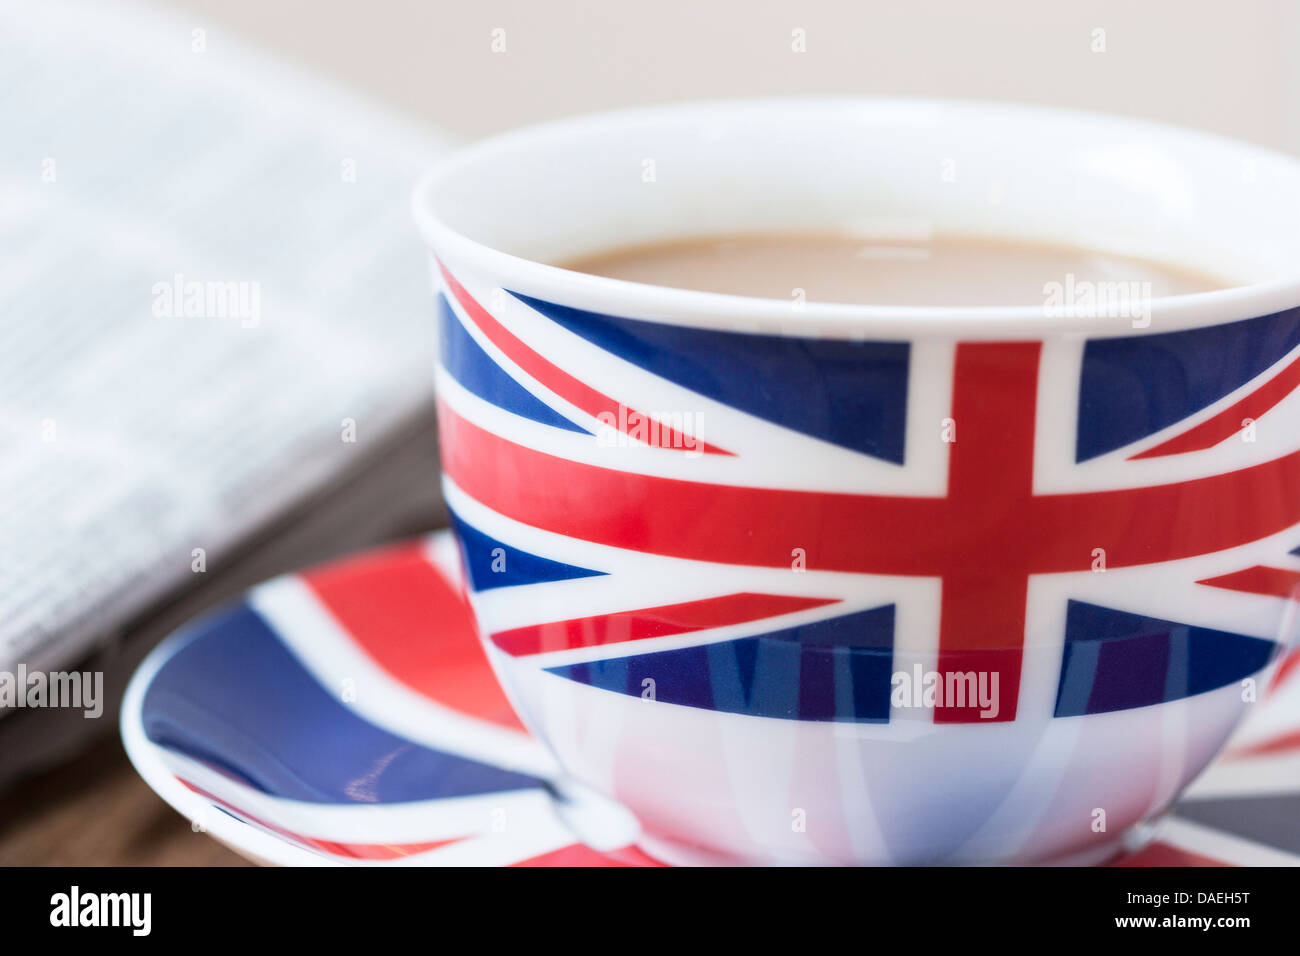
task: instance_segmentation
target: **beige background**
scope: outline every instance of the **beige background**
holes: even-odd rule
[[[1165,119],[1300,152],[1300,3],[1295,0],[982,0],[909,0],[905,3],[874,0],[656,0],[652,2],[553,0],[172,0],[197,26],[229,28],[264,47],[314,67],[456,133],[474,137],[531,121],[595,109],[702,97],[797,93],[879,93],[990,98],[1074,106]],[[492,53],[492,30],[504,29],[506,52]],[[791,51],[793,30],[805,30],[806,53]],[[1091,52],[1095,29],[1105,30],[1105,53]]]

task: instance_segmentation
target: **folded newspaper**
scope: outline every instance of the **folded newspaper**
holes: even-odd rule
[[[409,219],[409,193],[420,170],[447,149],[444,137],[249,49],[213,25],[139,4],[0,2],[0,497],[0,671],[59,668],[83,656],[118,626],[221,562],[234,545],[356,461],[430,400],[433,360],[427,261]]]

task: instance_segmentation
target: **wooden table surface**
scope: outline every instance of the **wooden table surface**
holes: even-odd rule
[[[115,735],[72,762],[27,781],[0,800],[0,865],[246,866],[250,864],[206,834],[193,830],[192,825],[154,794],[133,769]]]

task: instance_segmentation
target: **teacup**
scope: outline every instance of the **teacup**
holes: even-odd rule
[[[492,665],[522,717],[577,780],[627,805],[641,821],[647,850],[672,862],[934,863],[1099,861],[1118,851],[1131,828],[1161,813],[1219,751],[1292,633],[1300,528],[1300,163],[1215,136],[1127,119],[1005,105],[928,101],[818,99],[705,103],[631,111],[549,124],[476,144],[433,170],[414,202],[440,293],[439,419],[445,495],[461,540],[472,606]],[[710,294],[595,277],[549,265],[610,247],[703,234],[843,228],[887,218],[922,219],[941,232],[1079,244],[1157,258],[1231,279],[1228,290],[1154,299],[1129,312],[1101,302],[952,308],[854,306]]]

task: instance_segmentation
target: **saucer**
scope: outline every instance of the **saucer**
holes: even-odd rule
[[[453,537],[444,532],[268,581],[168,638],[140,665],[122,701],[121,731],[127,755],[148,785],[195,826],[256,863],[286,865],[662,866],[642,848],[640,826],[626,809],[565,777],[548,750],[518,721],[479,644],[462,586],[460,557]],[[1279,665],[1263,698],[1215,764],[1197,780],[1171,812],[1143,833],[1140,848],[1111,863],[1132,866],[1300,865],[1300,651]]]

